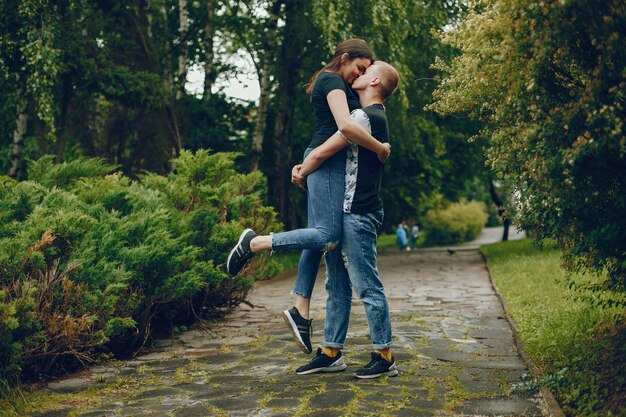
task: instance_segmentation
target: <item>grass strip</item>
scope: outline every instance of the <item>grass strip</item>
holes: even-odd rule
[[[509,312],[517,325],[524,349],[540,372],[539,378],[517,387],[517,389],[533,389],[543,383],[555,393],[567,415],[586,416],[626,416],[626,332],[624,306],[625,294],[602,289],[605,277],[588,274],[568,273],[561,268],[560,253],[553,245],[546,245],[541,249],[532,244],[529,239],[484,245],[481,249],[487,258],[494,281],[506,301]]]

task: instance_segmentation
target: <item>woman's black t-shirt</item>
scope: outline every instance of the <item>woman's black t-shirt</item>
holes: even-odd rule
[[[337,132],[338,128],[327,101],[327,95],[332,91],[336,89],[340,89],[346,93],[349,111],[351,112],[356,109],[361,108],[358,98],[351,88],[339,74],[332,72],[321,72],[315,82],[311,96],[315,117],[315,129],[309,147],[314,148],[324,143],[330,137]]]

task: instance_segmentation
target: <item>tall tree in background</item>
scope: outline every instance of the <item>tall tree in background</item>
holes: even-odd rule
[[[55,42],[57,36],[59,11],[57,6],[41,0],[5,1],[0,7],[2,18],[0,37],[0,65],[5,75],[2,83],[4,99],[13,103],[13,128],[5,131],[12,131],[12,143],[7,174],[12,177],[18,177],[23,156],[29,120],[41,123],[39,131],[40,143],[47,145],[48,141],[54,141],[56,137],[56,126],[55,117],[58,109],[54,99],[54,87],[60,64],[59,60],[60,52]],[[30,112],[34,112],[36,118],[30,117]]]
[[[266,29],[263,34],[259,60],[260,61],[257,65],[257,73],[259,80],[260,93],[259,102],[257,109],[255,127],[252,140],[250,170],[258,169],[260,160],[263,152],[263,140],[265,135],[268,116],[268,108],[270,100],[271,86],[270,81],[272,74],[272,67],[275,61],[278,40],[277,27],[280,16],[283,0],[277,0],[270,3],[268,11],[269,16],[267,20]]]
[[[204,52],[204,70],[203,93],[203,101],[208,102],[211,96],[213,85],[215,81],[215,67],[214,63],[215,57],[215,52],[214,39],[216,32],[216,18],[217,0],[206,0],[205,13],[206,22],[204,26],[204,36],[203,40]]]
[[[464,113],[487,123],[480,135],[490,142],[489,163],[510,191],[516,193],[517,222],[526,228],[535,229],[539,238],[554,237],[565,250],[567,266],[608,272],[612,287],[624,290],[626,285],[626,221],[623,215],[626,208],[626,143],[624,139],[626,80],[626,4],[620,0],[530,3],[507,0],[480,1],[458,28],[441,34],[443,40],[463,52],[448,64],[440,62],[439,67],[450,74],[438,88],[435,109],[445,114]]]
[[[176,89],[176,100],[182,99],[185,94],[185,86],[187,78],[187,74],[189,65],[188,60],[188,51],[187,40],[189,33],[189,12],[187,8],[187,0],[178,0],[179,14],[179,37],[178,46],[179,50],[178,63],[177,84]]]
[[[306,24],[306,19],[303,13],[305,5],[303,0],[294,0],[287,2],[285,10],[285,24],[282,44],[280,50],[279,63],[277,77],[281,82],[275,98],[276,106],[274,133],[275,166],[274,177],[274,193],[277,203],[276,208],[281,215],[281,219],[288,228],[296,228],[294,200],[292,196],[295,189],[291,183],[291,168],[295,164],[293,135],[296,99],[296,94],[303,94],[297,89],[299,78],[302,46],[307,40],[301,35],[305,33],[302,29]]]

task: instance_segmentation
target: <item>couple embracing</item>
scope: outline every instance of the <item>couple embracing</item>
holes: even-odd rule
[[[399,80],[398,72],[390,64],[374,60],[374,55],[364,40],[350,39],[339,44],[331,61],[314,75],[307,87],[313,106],[316,124],[311,143],[304,153],[304,161],[292,169],[292,182],[307,190],[308,228],[260,236],[250,229],[244,230],[227,258],[227,272],[234,277],[258,252],[266,250],[302,250],[293,292],[296,298],[294,307],[283,312],[284,318],[301,350],[311,354],[312,321],[309,317],[310,301],[321,259],[325,255],[327,300],[323,343],[312,360],[296,369],[297,374],[343,371],[347,368],[342,353],[349,323],[353,289],[364,305],[369,326],[373,349],[370,362],[354,374],[358,378],[372,378],[399,374],[391,351],[392,335],[388,302],[378,273],[376,248],[377,230],[383,222],[383,204],[380,198],[380,187],[384,163],[390,155],[389,135],[384,100],[396,91]]]

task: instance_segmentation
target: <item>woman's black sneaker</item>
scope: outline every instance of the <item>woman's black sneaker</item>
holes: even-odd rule
[[[312,333],[312,319],[308,320],[302,317],[296,307],[283,311],[283,317],[285,322],[291,331],[295,341],[299,348],[305,353],[310,354],[312,351],[311,339]]]
[[[324,354],[321,348],[318,348],[316,355],[313,359],[306,364],[296,369],[296,373],[300,375],[316,373],[320,373],[339,372],[345,370],[347,366],[344,361],[340,350],[336,357],[330,357]]]
[[[251,229],[245,229],[240,236],[237,244],[231,251],[227,259],[226,265],[228,274],[232,277],[238,274],[245,265],[254,257],[255,253],[253,253],[250,247],[250,242],[257,234]]]
[[[375,378],[383,376],[395,376],[399,374],[395,363],[395,358],[392,357],[392,361],[390,362],[386,360],[377,352],[371,352],[371,361],[364,367],[356,371],[355,377],[365,379]]]

